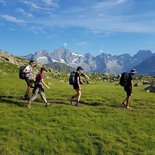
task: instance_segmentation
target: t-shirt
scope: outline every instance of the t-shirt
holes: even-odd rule
[[[44,73],[40,73],[38,74],[37,74],[36,78],[36,82],[37,84],[41,84],[42,86],[42,81],[41,81],[44,77]]]
[[[78,76],[79,78],[79,82],[80,80],[80,74],[81,73],[77,72],[75,74],[75,85],[78,85]]]
[[[32,75],[32,69],[31,65],[27,65],[25,69],[26,70],[30,73],[25,74],[27,75],[26,76],[27,78],[30,77],[31,73]]]
[[[126,86],[129,87],[131,86],[131,82],[133,79],[133,75],[130,73],[129,72],[127,84]]]

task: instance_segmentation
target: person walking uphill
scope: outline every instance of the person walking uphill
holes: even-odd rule
[[[74,90],[75,88],[76,94],[71,97],[70,100],[69,104],[72,105],[72,100],[76,98],[77,99],[76,102],[75,106],[79,106],[79,102],[81,97],[81,88],[80,84],[82,83],[80,79],[81,70],[82,72],[83,68],[80,66],[78,67],[77,68],[75,74],[75,81],[73,85]]]
[[[35,100],[37,97],[38,93],[39,93],[41,97],[44,101],[45,103],[46,108],[49,104],[46,99],[46,97],[44,91],[43,85],[47,88],[49,88],[46,84],[43,79],[44,78],[44,74],[47,70],[43,67],[40,69],[40,73],[36,75],[36,77],[35,86],[33,91],[33,95],[29,100],[28,104],[27,105],[28,108],[31,108],[31,102]]]
[[[33,88],[32,89],[32,84],[34,81],[34,77],[32,75],[32,66],[33,68],[36,64],[37,63],[33,60],[30,60],[29,64],[24,68],[23,72],[25,75],[25,80],[27,84],[27,88],[26,92],[24,96],[24,97],[27,101],[29,98],[29,94],[28,96],[29,92],[31,92]]]
[[[124,85],[124,89],[126,92],[127,96],[123,102],[121,103],[128,109],[132,109],[130,106],[131,101],[131,97],[133,94],[133,78],[136,73],[137,73],[135,69],[132,69],[128,75],[127,76],[127,81],[125,87]]]

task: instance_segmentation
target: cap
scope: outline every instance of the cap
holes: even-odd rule
[[[30,63],[36,62],[34,60],[30,60],[29,64]]]
[[[133,69],[129,72],[134,74],[137,73],[136,69]]]
[[[43,72],[41,71],[46,71],[48,70],[44,67],[41,67],[40,71]]]
[[[77,70],[85,70],[80,66],[79,67],[78,65]]]

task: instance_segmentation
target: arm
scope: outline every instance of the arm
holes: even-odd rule
[[[77,83],[79,87],[79,89],[81,89],[80,84],[80,77],[77,77]]]
[[[131,91],[133,94],[133,80],[131,80]]]
[[[42,84],[47,88],[49,89],[49,88],[46,84],[42,78],[41,80]]]

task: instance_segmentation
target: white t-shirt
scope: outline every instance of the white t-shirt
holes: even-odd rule
[[[28,73],[27,72],[26,77],[30,77],[30,76],[32,73],[32,69],[31,65],[27,65],[25,69],[26,70],[30,73]]]

